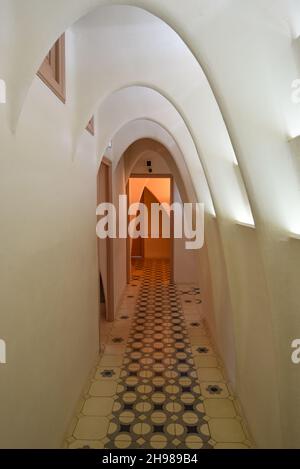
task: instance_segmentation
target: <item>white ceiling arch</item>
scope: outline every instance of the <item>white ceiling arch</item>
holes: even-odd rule
[[[132,120],[150,118],[169,131],[180,147],[183,156],[188,162],[189,172],[193,174],[199,185],[204,187],[208,185],[216,212],[219,215],[247,223],[251,222],[251,210],[245,198],[235,172],[235,165],[231,162],[215,156],[215,160],[213,160],[211,153],[207,154],[190,127],[172,99],[165,93],[146,85],[126,86],[115,91],[100,104],[98,113],[99,137],[98,148],[100,154],[105,150],[112,135],[126,123]],[[221,182],[225,180],[228,172],[231,176],[222,191]],[[214,214],[214,209],[209,211]],[[227,169],[222,171],[223,167]]]
[[[34,75],[45,54],[57,37],[79,19],[97,11],[100,5],[126,5],[137,6],[155,15],[173,28],[197,58],[205,73],[209,86],[217,100],[236,151],[247,190],[260,222],[263,216],[275,226],[288,228],[291,220],[298,220],[299,192],[294,166],[290,160],[290,150],[284,138],[300,113],[300,108],[291,105],[289,84],[298,74],[291,46],[292,32],[297,35],[298,30],[295,26],[299,20],[299,9],[295,0],[277,0],[274,8],[274,0],[252,0],[246,3],[239,0],[217,0],[213,2],[206,0],[190,0],[188,9],[180,0],[124,0],[43,0],[28,0],[24,3],[17,0],[3,0],[0,6],[2,23],[0,30],[8,33],[5,41],[1,41],[0,66],[3,71],[3,78],[8,82],[8,104],[7,109],[12,128],[15,126]],[[288,181],[283,192],[277,194],[276,187],[282,186],[282,176]],[[272,177],[265,178],[272,162]],[[272,73],[272,82],[268,83],[264,77]],[[279,59],[284,56],[285,60],[284,67]],[[265,147],[272,156],[266,157]],[[283,112],[281,116],[277,109],[281,106]],[[272,142],[277,145],[277,152],[272,147]],[[230,177],[226,184],[231,185]]]
[[[173,176],[183,203],[197,203],[197,196],[194,190],[193,184],[187,171],[183,174],[179,169],[175,159],[172,154],[165,145],[161,142],[159,140],[147,137],[143,137],[138,139],[131,143],[127,148],[120,159],[118,165],[123,161],[125,172],[125,182],[127,183],[137,164],[142,160],[148,159],[157,158],[160,163],[163,163],[163,166],[165,173],[174,175]],[[147,174],[144,175],[147,179]]]
[[[112,148],[110,156],[112,157],[115,168],[126,151],[135,141],[147,138],[159,143],[167,149],[171,155],[182,181],[186,181],[185,187],[189,200],[204,202],[206,213],[215,216],[213,204],[205,178],[205,176],[202,172],[202,185],[197,176],[199,169],[195,172],[191,172],[187,163],[179,146],[167,129],[157,122],[151,119],[147,119],[140,118],[131,121],[127,123],[114,134],[112,141]]]
[[[249,223],[252,219],[251,209],[242,177],[238,178],[233,164],[236,160],[229,136],[219,108],[208,81],[199,64],[178,34],[159,18],[140,8],[119,5],[115,6],[110,5],[93,10],[93,13],[85,16],[72,26],[67,37],[67,44],[69,53],[68,72],[68,105],[73,121],[74,134],[79,136],[96,106],[111,93],[125,86],[136,84],[144,84],[157,90],[168,98],[182,116],[192,135],[199,153],[214,195],[216,207],[224,218]]]
[[[216,209],[220,212],[225,219],[247,223],[253,222],[250,204],[242,175],[235,169],[236,157],[220,109],[208,81],[199,63],[178,34],[165,22],[142,8],[119,4],[99,7],[77,21],[69,30],[67,36],[68,62],[68,104],[75,140],[79,136],[97,105],[111,93],[125,86],[136,84],[144,84],[157,90],[168,98],[182,116],[193,138],[214,195]],[[207,9],[207,5],[202,4],[202,8]]]
[[[155,90],[145,87],[126,87],[112,94],[98,109],[97,120],[99,126],[97,150],[99,156],[103,155],[110,141],[114,139],[114,148],[116,152],[116,158],[120,158],[129,145],[139,138],[147,136],[161,141],[177,159],[177,165],[181,164],[181,172],[186,167],[193,182],[196,193],[199,199],[205,203],[208,213],[215,215],[213,197],[194,142],[182,118],[170,102]],[[124,104],[124,100],[131,104],[127,108]]]
[[[163,3],[159,0],[108,0],[42,0],[27,0],[25,4],[19,0],[2,0],[0,7],[1,32],[5,40],[0,41],[0,66],[4,78],[9,84],[8,108],[9,120],[14,130],[34,76],[47,53],[58,37],[79,20],[92,13],[102,6],[116,5],[137,7],[155,15],[172,28],[192,51],[193,47],[189,40],[189,36],[179,24],[188,17],[195,18],[200,17],[201,21],[207,17],[214,16],[229,0],[218,0],[213,4],[205,0],[192,0],[188,8],[182,8],[182,4],[173,0],[167,0]],[[192,22],[187,22],[190,31]]]

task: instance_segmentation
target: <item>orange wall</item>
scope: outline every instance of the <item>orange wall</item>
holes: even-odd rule
[[[129,204],[140,202],[145,188],[147,188],[154,196],[154,197],[147,191],[145,191],[145,198],[144,202],[147,206],[149,211],[149,227],[151,226],[150,209],[152,203],[157,203],[157,201],[170,204],[171,200],[171,182],[170,178],[129,178]],[[170,258],[171,252],[171,243],[170,239],[154,239],[148,238],[144,240],[144,258]],[[134,240],[135,244],[138,241]],[[131,247],[132,245],[132,239],[131,241]]]
[[[144,188],[147,187],[159,201],[161,203],[170,203],[170,198],[171,182],[169,178],[129,178],[129,203],[141,202],[140,201]]]
[[[166,238],[151,239],[150,237],[144,240],[144,257],[147,258],[157,259],[168,258],[168,260],[171,256],[171,240]],[[149,228],[151,225],[151,203],[157,203],[157,198],[153,197],[152,193],[146,190],[144,194],[144,202],[148,209],[148,213],[149,219],[148,217]]]

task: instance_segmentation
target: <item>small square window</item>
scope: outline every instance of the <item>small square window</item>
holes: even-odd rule
[[[37,74],[41,79],[58,97],[64,104],[66,99],[65,78],[65,35],[63,34],[55,43],[45,58]]]

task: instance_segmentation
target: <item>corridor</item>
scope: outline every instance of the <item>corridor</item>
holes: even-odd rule
[[[300,0],[70,0],[0,0],[0,450],[98,448],[121,454],[121,449],[149,448],[165,450],[251,448],[251,458],[257,449],[300,449]],[[63,457],[76,458],[80,451],[62,451]],[[87,459],[96,452],[83,452]]]
[[[117,319],[113,325],[106,324],[108,328],[104,352],[79,403],[78,410],[65,444],[65,448],[150,449],[180,449],[247,448],[252,447],[245,424],[239,414],[237,402],[230,391],[221,362],[210,339],[205,323],[201,318],[201,291],[193,285],[176,285],[171,282],[169,263],[163,260],[135,261],[132,282],[128,285]]]

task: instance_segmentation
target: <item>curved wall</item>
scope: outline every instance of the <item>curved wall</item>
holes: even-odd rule
[[[194,183],[196,194],[211,195],[219,219],[208,218],[212,246],[220,246],[215,250],[208,248],[218,302],[215,311],[219,345],[228,324],[219,312],[222,306],[232,312],[237,361],[236,388],[257,444],[270,447],[299,447],[300,402],[299,397],[300,375],[290,360],[290,344],[300,330],[298,284],[300,259],[299,240],[288,238],[291,233],[300,233],[299,184],[294,158],[287,138],[299,135],[300,109],[290,99],[292,81],[300,75],[295,50],[300,22],[299,4],[295,1],[248,0],[191,1],[188,8],[178,0],[143,0],[119,2],[138,6],[151,12],[126,6],[98,8],[102,0],[28,1],[2,0],[0,7],[0,71],[7,84],[7,105],[0,105],[1,169],[1,214],[4,228],[1,232],[3,286],[1,332],[7,340],[11,366],[0,370],[5,383],[1,390],[3,423],[8,422],[21,395],[18,389],[10,390],[17,377],[22,378],[23,390],[28,399],[9,425],[17,430],[15,435],[7,433],[0,440],[7,445],[22,441],[27,448],[37,439],[40,446],[56,444],[70,415],[96,350],[92,339],[97,312],[94,255],[94,217],[96,153],[101,147],[102,129],[110,121],[104,139],[110,138],[127,122],[132,121],[132,97],[129,92],[119,101],[98,119],[98,142],[82,131],[92,112],[102,108],[119,89],[134,85],[151,88],[164,95],[180,114],[180,119],[164,108],[153,109],[151,103],[133,118],[151,118],[166,127],[187,160],[191,154],[184,149],[184,142],[194,142],[193,154],[199,156],[208,182],[201,176],[201,189]],[[34,75],[48,50],[58,36],[68,28],[67,105],[63,106]],[[41,390],[51,390],[52,397],[46,411],[41,393],[35,397],[34,380],[46,365],[49,371]],[[20,373],[21,350],[26,339],[31,343],[26,361],[34,364],[27,377]],[[59,402],[68,402],[67,408],[53,419],[53,410]],[[33,433],[28,433],[21,422],[28,421],[34,412]],[[72,353],[82,353],[77,371],[72,368]],[[252,210],[257,228],[240,225],[239,221],[252,223]],[[39,413],[28,397],[33,395],[40,404]],[[223,264],[228,283],[218,268],[218,262]],[[193,52],[193,56],[174,31],[180,35]],[[73,388],[71,395],[66,395],[67,382]],[[15,329],[16,321],[23,332],[22,338]],[[50,345],[55,339],[59,345],[54,352]],[[71,327],[69,319],[74,308],[76,312]],[[119,114],[123,116],[118,122],[111,117]],[[20,200],[26,209],[20,215]],[[69,341],[68,346],[62,342],[66,335]],[[86,332],[78,337],[78,328]]]

